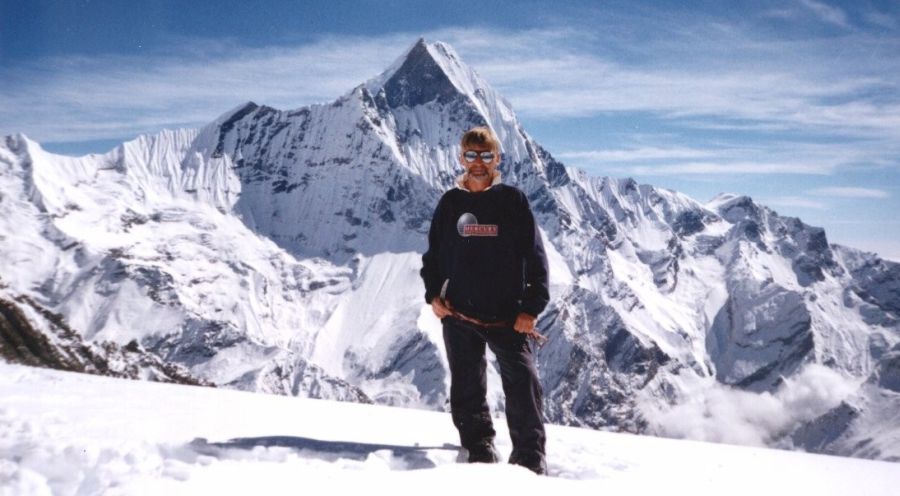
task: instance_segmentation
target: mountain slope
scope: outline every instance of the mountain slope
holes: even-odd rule
[[[6,362],[115,377],[177,383],[182,384],[211,386],[209,382],[192,377],[184,368],[179,365],[165,362],[156,355],[143,350],[137,341],[133,341],[122,347],[110,342],[85,343],[78,332],[68,327],[60,315],[48,311],[26,296],[10,297],[4,289],[0,289],[0,356]]]

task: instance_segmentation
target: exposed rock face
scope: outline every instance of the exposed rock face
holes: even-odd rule
[[[882,388],[892,391],[896,393],[900,393],[900,346],[895,346],[895,349],[881,357],[873,375],[873,381]]]
[[[26,296],[20,296],[9,299],[0,296],[0,356],[5,362],[132,379],[143,379],[161,382],[195,385],[212,386],[210,382],[193,376],[182,366],[162,360],[158,356],[143,349],[137,341],[131,341],[123,347],[109,341],[86,343],[79,333],[68,327],[61,315],[53,313],[42,307]]]
[[[432,55],[424,39],[420,39],[407,54],[403,63],[391,76],[384,85],[384,96],[389,107],[394,109],[405,106],[411,108],[434,101],[445,105],[461,95],[445,72]]]
[[[879,360],[872,373],[856,392],[830,411],[803,425],[792,433],[793,444],[797,447],[813,452],[900,462],[900,452],[897,448],[900,437],[900,387],[900,345],[896,345]]]
[[[717,379],[723,383],[760,391],[773,389],[780,384],[781,378],[790,375],[800,367],[814,349],[814,337],[811,327],[811,318],[798,293],[786,290],[773,285],[762,288],[752,285],[748,287],[730,287],[731,296],[716,316],[710,333],[707,338],[707,349],[715,367]]]

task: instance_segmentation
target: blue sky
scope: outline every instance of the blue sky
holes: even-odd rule
[[[598,175],[632,176],[641,182],[676,189],[705,202],[721,191],[747,194],[779,212],[825,228],[830,241],[870,250],[900,261],[900,121],[900,2],[797,0],[742,2],[495,2],[331,1],[327,2],[35,1],[0,0],[0,134],[24,132],[53,152],[75,154],[106,151],[123,140],[164,128],[201,126],[247,99],[285,109],[331,100],[380,72],[420,36],[450,43],[466,61],[511,102],[528,132],[562,161]]]

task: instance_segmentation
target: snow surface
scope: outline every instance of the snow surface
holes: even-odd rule
[[[465,493],[491,488],[509,494],[546,494],[552,490],[573,494],[747,494],[894,495],[900,482],[898,465],[892,463],[612,433],[548,425],[548,456],[550,477],[539,477],[522,468],[508,465],[457,464],[456,434],[447,413],[249,393],[229,390],[123,380],[0,363],[0,494],[219,494],[327,490],[338,495],[361,491],[378,494]],[[511,451],[508,433],[498,419],[498,447],[504,455]]]

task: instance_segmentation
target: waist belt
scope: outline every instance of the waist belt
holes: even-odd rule
[[[474,324],[486,328],[496,328],[513,327],[512,323],[508,321],[486,322],[479,319],[467,316],[451,308],[451,306],[446,300],[446,294],[449,282],[449,279],[446,279],[442,286],[439,297],[444,306],[450,310],[451,316],[460,320]],[[549,340],[535,330],[533,330],[524,334],[530,337],[541,347]]]
[[[503,321],[489,322],[465,315],[455,310],[450,309],[452,318],[453,317],[482,327],[493,328],[512,327],[512,323],[509,321]]]
[[[486,322],[479,319],[467,316],[455,310],[450,309],[451,317],[486,328],[502,328],[513,327],[513,323],[509,321]],[[546,343],[547,338],[539,333],[535,330],[525,333],[524,333],[535,341],[540,348]]]

